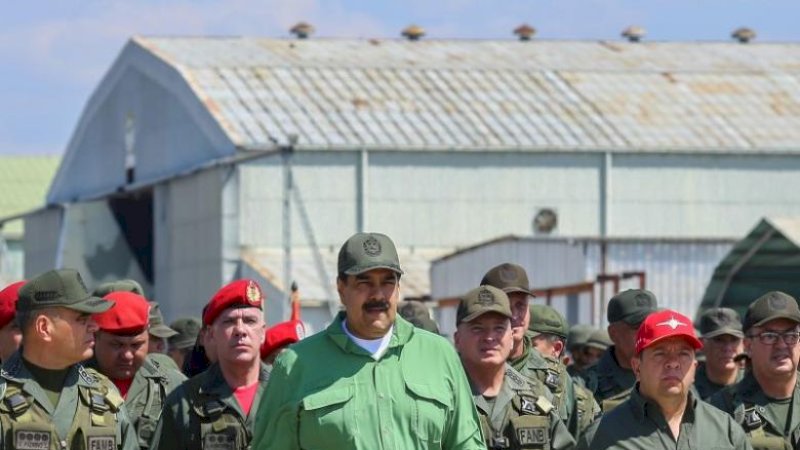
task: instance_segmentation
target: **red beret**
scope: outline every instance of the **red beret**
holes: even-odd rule
[[[263,301],[263,295],[259,286],[255,281],[248,279],[236,280],[222,287],[212,298],[207,305],[203,314],[203,323],[210,326],[224,310],[231,307],[253,307],[261,309]]]
[[[135,334],[146,330],[149,323],[149,317],[150,305],[145,298],[132,292],[116,291],[106,295],[104,299],[114,302],[114,306],[105,312],[93,315],[94,320],[98,325],[100,330],[110,333],[122,335]]]
[[[298,320],[292,320],[279,323],[268,329],[265,334],[265,341],[262,345],[260,351],[261,359],[263,359],[275,351],[283,347],[297,342],[305,337],[305,329],[303,323]]]
[[[0,328],[4,327],[14,319],[16,311],[16,305],[18,298],[18,293],[20,289],[26,282],[24,280],[10,284],[0,291]]]

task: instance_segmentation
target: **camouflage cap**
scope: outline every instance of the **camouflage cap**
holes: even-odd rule
[[[502,315],[511,319],[512,315],[510,304],[507,294],[501,290],[492,286],[481,286],[470,291],[461,298],[458,307],[456,325],[473,320],[486,313],[497,313]]]
[[[647,316],[657,310],[657,300],[655,295],[650,291],[643,289],[628,289],[612,297],[608,304],[607,311],[607,319],[609,323],[623,321],[630,325],[638,325],[642,323]]]
[[[43,308],[56,307],[62,307],[74,310],[82,313],[95,314],[106,311],[112,307],[113,303],[90,294],[87,289],[78,271],[71,269],[60,269],[46,272],[28,281],[18,292],[17,312],[25,312]]]
[[[608,349],[613,343],[610,338],[608,332],[604,329],[599,330],[595,330],[589,337],[585,345],[588,347],[599,349],[604,351]]]
[[[394,244],[388,236],[378,233],[357,233],[349,238],[340,249],[338,256],[338,272],[348,275],[357,275],[373,269],[388,269],[400,274],[404,274],[400,267],[398,254]]]
[[[149,302],[151,306],[149,316],[149,333],[160,338],[169,338],[178,334],[179,333],[166,325],[158,303],[152,301]]]
[[[484,276],[480,284],[492,286],[502,290],[507,293],[520,292],[536,297],[531,292],[529,284],[529,280],[525,269],[521,266],[511,263],[504,263],[490,269]]]
[[[538,304],[529,305],[530,315],[530,321],[528,329],[535,336],[543,333],[555,335],[566,339],[569,332],[568,324],[566,320],[557,310],[550,306]]]
[[[170,328],[178,333],[174,336],[170,337],[168,341],[170,348],[183,349],[190,348],[194,346],[202,326],[201,320],[199,318],[191,317],[184,317],[176,320],[170,324],[169,328]]]
[[[103,283],[98,286],[94,289],[93,294],[98,297],[104,297],[112,292],[130,292],[144,297],[144,293],[141,285],[137,281],[130,279],[123,279],[115,281]]]
[[[590,336],[595,330],[592,326],[584,324],[577,324],[570,327],[567,339],[567,346],[570,351],[586,344]]]
[[[700,318],[698,330],[702,338],[711,338],[722,335],[732,335],[740,338],[744,337],[741,320],[738,314],[735,310],[728,308],[721,307],[717,308],[710,308],[703,313]]]
[[[760,326],[772,320],[779,319],[787,319],[800,324],[800,309],[795,298],[783,292],[777,291],[771,291],[756,299],[749,307],[745,316],[743,327],[744,333],[754,326]]]
[[[402,301],[398,303],[398,314],[418,328],[424,329],[435,334],[439,334],[438,324],[431,318],[428,308],[422,301]]]

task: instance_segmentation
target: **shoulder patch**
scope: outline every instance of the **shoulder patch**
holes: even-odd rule
[[[78,372],[81,379],[86,383],[94,385],[100,382],[99,376],[98,378],[99,373],[92,369],[86,368],[82,365],[78,365]]]

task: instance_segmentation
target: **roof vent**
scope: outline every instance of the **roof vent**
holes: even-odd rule
[[[630,26],[622,31],[621,35],[626,38],[631,42],[640,42],[642,38],[646,35],[646,30],[642,27],[637,26],[633,25],[635,26]]]
[[[412,41],[418,41],[421,37],[425,35],[425,31],[422,27],[415,25],[411,25],[404,29],[401,34],[409,40]]]
[[[532,223],[532,227],[535,234],[544,235],[551,234],[556,230],[558,222],[558,215],[555,209],[547,207],[538,210],[533,219]]]
[[[745,27],[741,27],[733,31],[732,35],[731,33],[731,37],[737,40],[741,43],[747,43],[756,38],[756,32],[749,28]]]
[[[299,39],[307,39],[310,35],[314,33],[315,29],[312,25],[301,21],[293,26],[290,30],[290,33],[295,35]]]
[[[512,31],[518,37],[520,41],[530,41],[532,37],[536,34],[536,29],[532,27],[527,24],[523,24]]]

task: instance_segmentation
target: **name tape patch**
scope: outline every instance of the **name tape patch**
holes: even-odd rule
[[[33,431],[17,430],[15,434],[15,448],[21,450],[48,450],[50,447],[50,443],[51,437],[49,432],[43,431]]]
[[[547,429],[543,427],[521,427],[516,430],[518,442],[523,445],[535,445],[546,444],[548,441],[548,436]]]
[[[88,450],[116,450],[115,436],[92,436],[87,438],[87,446]]]

